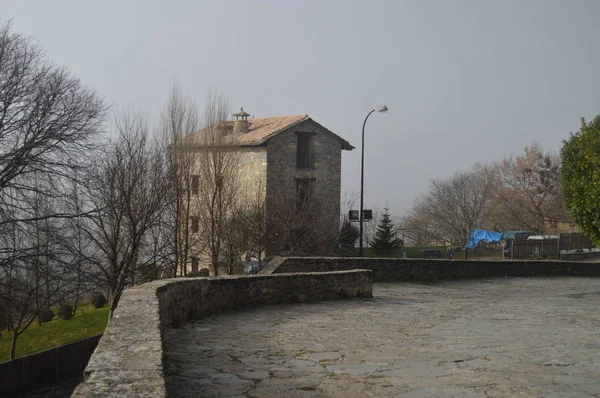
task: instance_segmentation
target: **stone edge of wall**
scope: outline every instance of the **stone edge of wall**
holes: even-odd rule
[[[275,258],[272,263],[258,274],[266,274],[314,272],[328,272],[355,269],[365,269],[373,271],[373,282],[392,282],[409,281],[428,282],[447,279],[462,279],[496,277],[559,276],[600,276],[600,263],[560,261],[542,261],[536,260],[524,261],[518,260],[488,261],[437,259],[416,259],[341,257],[288,257],[284,258]]]
[[[565,252],[561,253],[560,257],[562,261],[588,262],[600,261],[600,251],[582,251],[580,252],[573,251],[569,252]]]
[[[211,314],[264,305],[339,299],[354,297],[372,297],[372,272],[368,270],[351,270],[338,272],[300,273],[279,273],[271,275],[260,275],[211,278],[179,278],[152,282],[130,288],[123,293],[120,302],[84,372],[87,379],[76,388],[73,397],[140,396],[166,396],[166,390],[163,372],[163,362],[162,332],[167,328],[174,327],[187,320],[200,319]]]

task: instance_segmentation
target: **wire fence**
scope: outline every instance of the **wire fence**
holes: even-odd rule
[[[485,248],[467,249],[460,247],[439,247],[434,246],[430,247],[407,247],[391,250],[375,250],[371,248],[363,248],[363,256],[374,258],[422,258],[443,259],[476,260],[501,260],[505,259],[501,248]],[[350,256],[359,256],[359,248],[346,255]]]

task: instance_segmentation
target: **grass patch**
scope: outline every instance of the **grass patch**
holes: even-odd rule
[[[103,333],[108,322],[109,310],[108,306],[97,309],[90,305],[82,305],[78,309],[75,315],[69,320],[64,320],[57,318],[40,326],[34,323],[18,337],[16,351],[16,358],[53,348],[62,345],[89,337]],[[9,360],[12,340],[12,333],[3,330],[0,340],[0,363]],[[56,309],[53,309],[56,315]]]

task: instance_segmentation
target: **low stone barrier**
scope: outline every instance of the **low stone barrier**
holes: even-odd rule
[[[567,261],[588,262],[600,262],[600,251],[579,251],[581,252],[574,251],[569,252],[561,252],[560,257],[561,261]]]
[[[271,275],[238,276],[214,278],[182,278],[157,281],[133,287],[124,291],[118,306],[84,372],[87,379],[76,388],[73,397],[100,397],[115,396],[124,397],[145,396],[160,397],[166,395],[162,359],[162,331],[166,328],[175,327],[188,320],[197,320],[209,315],[239,309],[264,305],[340,299],[354,297],[372,297],[372,272],[367,270],[352,270],[354,271],[292,274],[282,273]]]
[[[555,261],[526,261],[516,260],[494,261],[474,261],[435,259],[406,259],[372,258],[293,257],[275,259],[260,273],[271,274],[294,272],[326,272],[356,269],[364,269],[373,271],[373,281],[378,282],[419,281],[424,282],[447,279],[458,279],[500,277],[555,276],[600,276],[600,263]]]

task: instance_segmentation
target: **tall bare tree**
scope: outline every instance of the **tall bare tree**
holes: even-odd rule
[[[532,230],[542,234],[546,232],[545,220],[550,219],[568,220],[563,204],[560,179],[560,159],[558,155],[553,153],[545,153],[536,142],[526,146],[523,153],[515,158],[509,157],[501,161],[496,167],[495,172],[498,177],[499,183],[495,185],[494,195],[499,204],[501,213],[507,227]]]
[[[160,220],[160,215],[164,211],[169,187],[165,184],[166,166],[159,146],[150,140],[150,127],[142,116],[129,113],[125,113],[115,118],[115,130],[116,138],[108,144],[105,152],[88,175],[86,198],[95,210],[88,220],[87,234],[102,255],[94,261],[110,289],[111,303],[111,315],[115,308],[126,285],[135,283],[136,272],[148,262],[147,242],[150,231]]]
[[[199,131],[200,120],[193,101],[184,95],[180,84],[176,82],[172,86],[168,101],[162,113],[160,121],[160,129],[162,133],[164,155],[167,161],[167,178],[166,182],[170,188],[169,197],[173,199],[169,204],[165,221],[172,240],[170,251],[172,258],[172,268],[171,273],[174,277],[178,272],[185,276],[187,272],[187,265],[191,260],[191,237],[190,212],[198,180],[194,180],[193,173],[195,157],[193,148],[189,148],[189,142],[184,138]]]
[[[10,23],[0,27],[0,218],[0,223],[9,223],[15,220],[30,221],[36,219],[31,210],[14,205],[8,198],[25,199],[34,189],[32,176],[34,172],[39,179],[72,178],[74,169],[80,168],[98,135],[106,108],[102,100],[91,90],[83,86],[79,80],[69,75],[65,69],[57,68],[46,60],[40,47],[30,39],[10,31]],[[43,217],[56,217],[58,214],[50,214]]]
[[[235,149],[236,138],[226,126],[230,107],[224,96],[212,90],[208,95],[203,118],[203,129],[194,136],[194,140],[186,143],[194,148],[194,160],[193,175],[198,177],[197,196],[190,204],[190,214],[197,219],[197,231],[192,238],[194,248],[200,254],[209,259],[211,275],[219,275],[219,264],[222,258],[222,251],[228,220],[236,209],[238,202],[238,186],[240,174],[239,161],[239,154]]]
[[[101,129],[106,107],[94,91],[83,86],[79,80],[47,60],[40,46],[31,39],[11,31],[11,24],[0,25],[0,300],[7,313],[8,325],[13,333],[13,346],[10,353],[14,357],[16,339],[35,319],[40,310],[54,304],[63,293],[69,273],[59,239],[58,226],[61,221],[75,217],[62,203],[68,194],[65,188],[67,181],[77,181],[76,171],[87,167],[86,159],[93,150]]]
[[[263,180],[259,179],[256,181],[245,181],[247,185],[241,184],[244,186],[246,194],[238,196],[239,199],[235,205],[234,210],[230,215],[225,226],[223,243],[223,260],[229,274],[233,273],[235,264],[246,254],[246,259],[256,256],[258,263],[258,267],[261,268],[268,243],[267,214],[266,211],[266,192]]]

